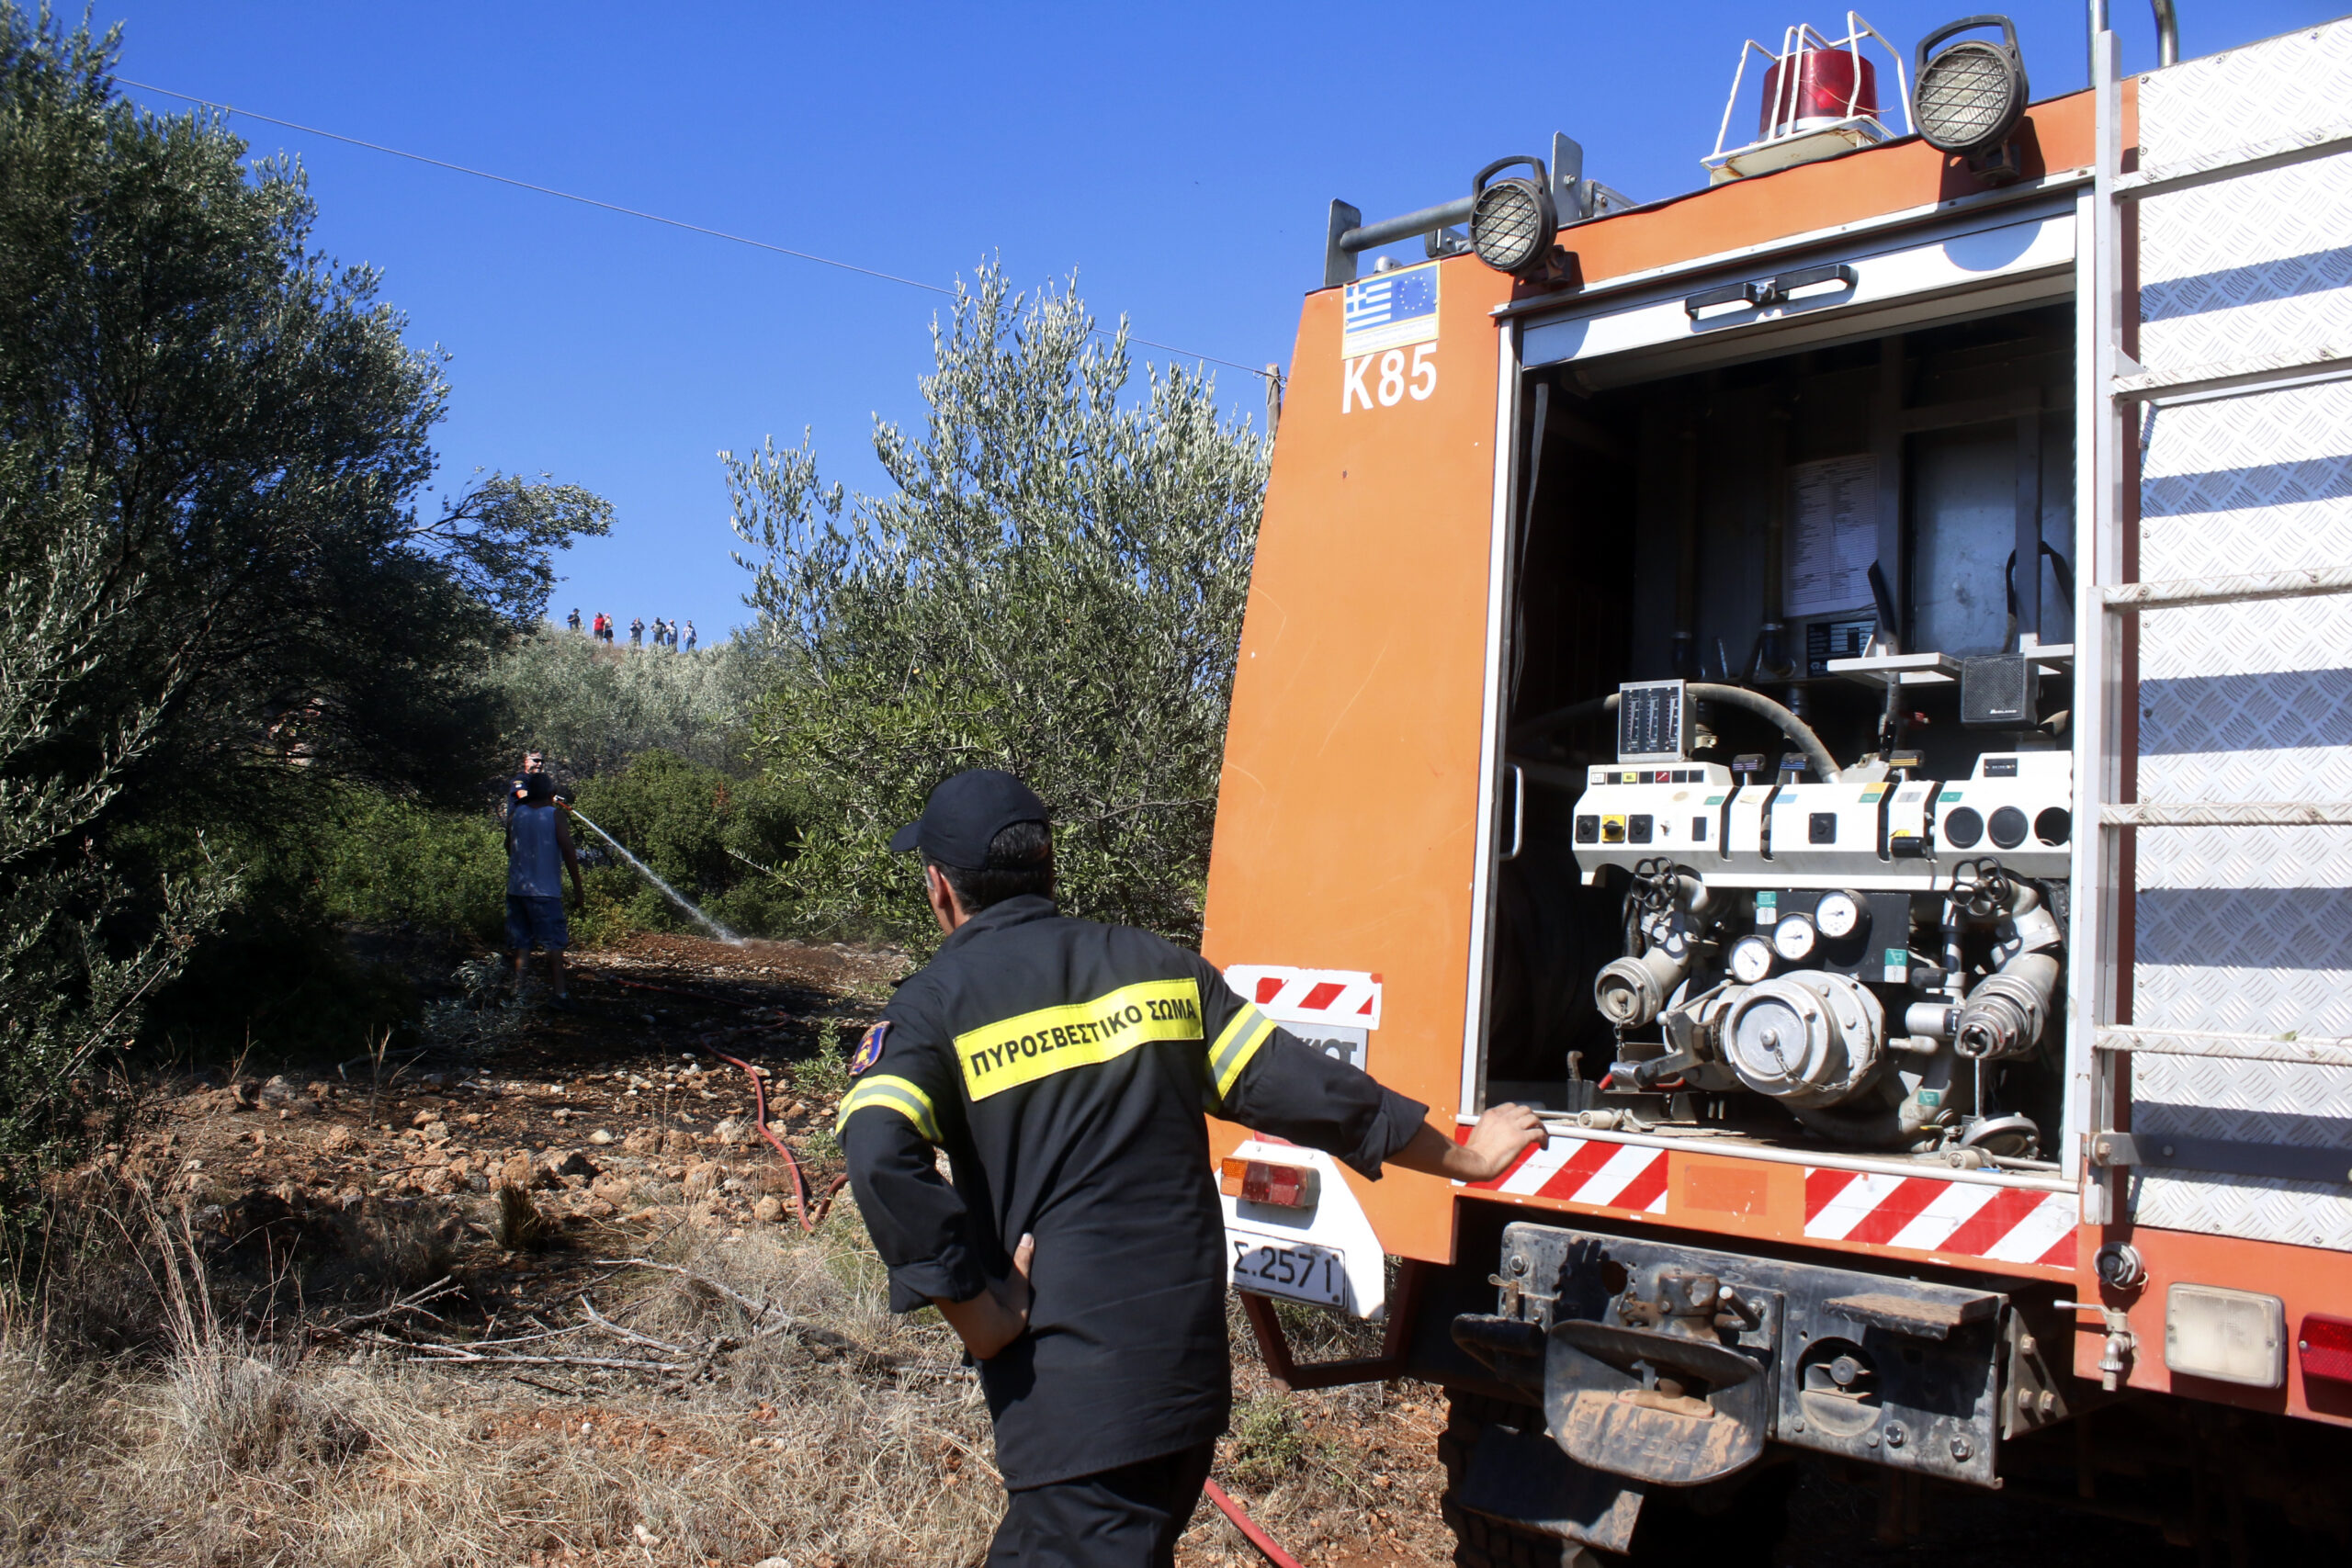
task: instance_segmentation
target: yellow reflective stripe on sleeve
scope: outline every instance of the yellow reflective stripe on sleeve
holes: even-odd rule
[[[1220,1103],[1246,1066],[1262,1046],[1276,1025],[1252,1006],[1245,1004],[1223,1031],[1210,1052],[1210,1074]]]
[[[917,1085],[904,1078],[884,1076],[859,1081],[841,1103],[837,1116],[835,1133],[838,1137],[854,1111],[870,1107],[889,1109],[908,1118],[925,1140],[935,1145],[941,1141],[932,1100]]]
[[[1090,1001],[1044,1009],[992,1023],[957,1036],[954,1044],[969,1097],[975,1101],[1068,1069],[1109,1062],[1148,1042],[1204,1039],[1197,982],[1188,977],[1132,983]]]

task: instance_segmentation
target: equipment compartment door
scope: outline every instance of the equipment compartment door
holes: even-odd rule
[[[2136,748],[2125,751],[2141,814],[2173,812],[2137,829],[2126,947],[2132,1051],[2127,1120],[2141,1162],[2129,1189],[2130,1217],[2140,1225],[2352,1251],[2352,1066],[2327,1046],[2352,1030],[2352,594],[2195,604],[2136,616]],[[2138,202],[2137,354],[2146,391],[2125,423],[2140,446],[2136,579],[2144,584],[2226,586],[2251,574],[2339,570],[2352,559],[2352,380],[2291,374],[2298,363],[2329,359],[2352,332],[2352,154],[2338,153],[2151,195]],[[2352,87],[2352,25],[2337,23],[2151,73],[2139,90],[2140,169],[2156,176],[2232,149],[2285,146],[2330,132]],[[2276,826],[2300,802],[2322,826]]]
[[[1306,300],[1258,546],[1227,733],[1203,948],[1217,964],[1285,966],[1375,976],[1383,1000],[1363,1048],[1368,1071],[1449,1119],[1456,1110],[1473,931],[1473,878],[1480,831],[1482,707],[1488,654],[1494,516],[1498,331],[1488,313],[1507,298],[1510,280],[1467,256],[1381,274]],[[1434,1180],[1404,1173],[1358,1190],[1391,1252],[1442,1260],[1450,1249],[1450,1190]]]

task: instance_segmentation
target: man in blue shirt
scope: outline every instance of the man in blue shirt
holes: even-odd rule
[[[535,945],[548,953],[555,1004],[565,1008],[570,1002],[562,954],[569,940],[562,897],[562,874],[568,869],[575,910],[585,903],[576,850],[547,773],[531,770],[518,780],[518,797],[510,801],[504,831],[509,867],[506,909],[506,941],[514,961],[514,983],[519,987],[527,954]]]

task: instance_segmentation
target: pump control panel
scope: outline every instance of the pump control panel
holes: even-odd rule
[[[1574,813],[1573,847],[1586,883],[1597,882],[1601,869],[1668,858],[1713,885],[1730,887],[1808,887],[1932,891],[1950,882],[1955,865],[1990,855],[2018,874],[2049,878],[2067,875],[2072,833],[2072,761],[2066,751],[1982,755],[1971,778],[1943,781],[1896,776],[1865,783],[1742,783],[1719,763],[1693,763],[1673,767],[1593,766]]]

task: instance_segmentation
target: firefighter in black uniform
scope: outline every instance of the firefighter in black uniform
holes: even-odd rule
[[[1425,1120],[1427,1109],[1291,1037],[1233,993],[1207,961],[1147,932],[1060,917],[1053,902],[1050,825],[1044,803],[1010,773],[977,769],[944,781],[891,848],[923,852],[927,897],[947,939],[931,963],[906,981],[859,1047],[838,1122],[855,1192],[901,1312],[935,1303],[979,1363],[1009,1503],[988,1560],[991,1567],[1166,1568],[1201,1491],[1230,1407],[1222,1218],[1209,1164],[1204,1111],[1328,1152],[1374,1179],[1385,1162],[1469,1181],[1495,1176],[1543,1132],[1533,1112],[1510,1105],[1489,1111],[1462,1146]],[[943,1148],[952,1163],[952,1184],[934,1163]]]

